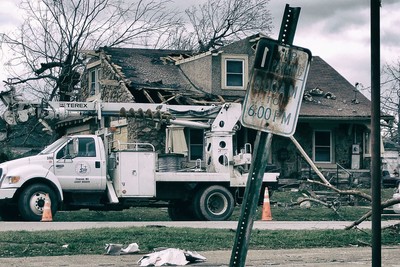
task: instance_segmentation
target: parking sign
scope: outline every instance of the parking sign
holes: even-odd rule
[[[290,45],[282,44],[275,40],[267,38],[261,38],[258,43],[255,58],[253,71],[248,86],[242,113],[242,124],[247,127],[284,136],[292,136],[295,131],[304,90],[311,60],[311,52],[307,49]]]

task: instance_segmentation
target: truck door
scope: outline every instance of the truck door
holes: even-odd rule
[[[103,178],[102,171],[104,167],[101,160],[100,154],[96,148],[96,140],[92,137],[79,137],[71,140],[64,146],[56,152],[54,163],[54,171],[60,182],[63,189],[67,191],[76,190],[80,190],[84,191],[89,190],[103,190],[105,186],[105,181],[102,185]],[[78,149],[74,155],[74,145],[76,145]]]

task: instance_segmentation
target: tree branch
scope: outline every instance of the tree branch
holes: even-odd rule
[[[341,190],[330,184],[329,185],[321,182],[309,179],[307,179],[307,182],[325,187],[331,190],[336,192],[341,195],[351,195],[355,196],[360,197],[369,201],[372,201],[372,197],[369,195],[358,190]]]

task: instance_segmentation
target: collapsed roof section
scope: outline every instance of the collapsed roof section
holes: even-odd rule
[[[109,61],[115,66],[120,76],[124,78],[125,82],[136,102],[162,103],[175,104],[206,104],[210,103],[221,102],[218,97],[204,92],[188,80],[178,66],[175,65],[175,61],[186,58],[191,57],[191,51],[166,50],[156,49],[118,48],[102,48]]]

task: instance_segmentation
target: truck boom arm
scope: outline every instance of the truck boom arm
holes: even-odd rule
[[[76,115],[81,115],[96,116],[100,120],[104,117],[111,116],[116,117],[120,116],[123,117],[146,118],[170,124],[180,125],[195,128],[211,128],[215,131],[232,131],[239,119],[241,114],[241,104],[237,103],[225,103],[219,106],[212,105],[210,106],[184,105],[153,104],[143,103],[120,103],[98,102],[55,102],[49,102],[49,114],[53,117],[64,118]]]
[[[47,102],[43,101],[39,103],[28,101],[24,101],[15,93],[15,89],[11,87],[11,90],[0,93],[0,99],[7,108],[2,116],[6,123],[12,125],[25,122],[32,116],[36,116],[40,119],[56,119],[61,120],[75,116],[96,116],[100,122],[106,116],[119,117],[131,117],[149,119],[163,123],[179,125],[192,128],[211,129],[213,131],[232,131],[240,118],[241,112],[241,104],[237,103],[224,103],[220,105],[177,105],[146,103],[114,103],[97,101],[91,102],[73,102],[51,101]]]

